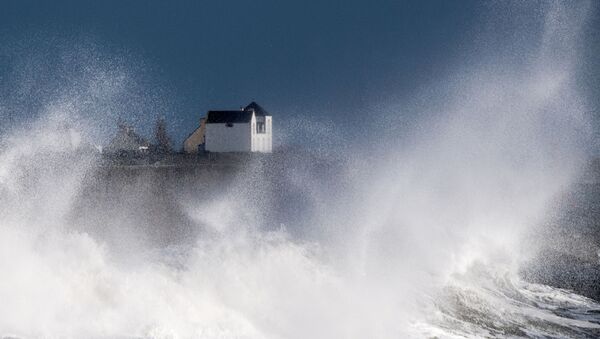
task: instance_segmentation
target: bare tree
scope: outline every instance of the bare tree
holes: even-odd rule
[[[168,153],[172,152],[171,141],[169,136],[168,136],[166,123],[164,118],[160,118],[156,120],[155,129],[155,136],[157,145],[156,150],[160,153]]]

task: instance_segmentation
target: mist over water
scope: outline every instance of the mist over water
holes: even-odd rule
[[[87,92],[41,100],[39,118],[22,128],[15,127],[3,133],[0,151],[0,335],[22,337],[297,338],[479,337],[510,336],[591,337],[600,335],[599,303],[572,292],[522,280],[517,273],[522,264],[533,256],[541,240],[530,231],[544,221],[554,199],[576,181],[586,161],[585,145],[591,132],[586,103],[577,86],[578,49],[589,4],[556,5],[545,8],[541,40],[517,67],[498,60],[454,73],[417,95],[418,111],[440,110],[432,119],[420,122],[409,135],[398,136],[392,127],[395,121],[382,111],[378,118],[385,126],[357,146],[257,158],[239,172],[227,175],[207,173],[206,178],[179,180],[149,176],[127,177],[120,183],[106,184],[102,157],[86,150],[73,129],[85,137],[94,136],[98,120],[89,111],[108,102],[121,102],[116,83],[127,83],[122,73],[102,72],[103,77],[83,77],[97,100],[83,100]],[[429,96],[444,91],[443,102]]]

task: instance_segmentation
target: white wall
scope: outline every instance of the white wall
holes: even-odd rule
[[[265,133],[257,133],[256,128],[256,117],[253,115],[250,123],[241,123],[233,124],[233,127],[227,127],[226,124],[206,124],[205,139],[206,151],[213,152],[261,152],[268,153],[272,152],[272,116],[265,116]]]
[[[252,123],[252,152],[261,152],[268,153],[272,152],[272,116],[265,116],[265,133],[256,133],[256,121],[253,116]]]
[[[227,127],[226,124],[217,124],[211,123],[206,125],[205,139],[206,145],[206,150],[210,152],[247,152],[252,151],[251,136],[251,123],[234,123],[232,127]]]

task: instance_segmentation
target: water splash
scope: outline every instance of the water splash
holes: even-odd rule
[[[431,336],[592,336],[598,334],[598,304],[570,292],[523,282],[515,272],[527,251],[520,246],[523,234],[543,217],[550,201],[570,184],[585,160],[581,145],[586,141],[585,105],[571,76],[578,64],[574,43],[584,22],[584,8],[557,4],[547,11],[543,38],[538,53],[520,69],[499,63],[461,73],[443,82],[450,93],[442,114],[422,124],[418,134],[401,142],[393,135],[369,141],[369,153],[356,149],[344,154],[342,163],[315,156],[308,165],[305,157],[290,155],[254,163],[215,191],[199,185],[168,198],[195,229],[192,241],[153,243],[139,240],[155,227],[177,231],[181,219],[149,218],[143,214],[145,204],[161,205],[163,197],[147,194],[157,182],[134,179],[123,187],[116,204],[105,197],[86,196],[103,185],[100,158],[78,150],[66,127],[74,124],[83,132],[89,124],[71,119],[79,107],[76,99],[68,105],[46,105],[44,117],[26,129],[11,131],[3,140],[0,155],[0,296],[4,311],[0,313],[0,334],[21,337],[198,337],[299,338]],[[106,86],[93,87],[100,98]],[[101,232],[106,229],[118,230],[110,236]]]

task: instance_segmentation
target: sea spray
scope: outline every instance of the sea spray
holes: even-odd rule
[[[586,139],[585,105],[571,76],[578,63],[575,46],[563,46],[575,39],[586,15],[574,6],[557,4],[548,10],[545,33],[537,54],[516,68],[497,60],[441,80],[449,93],[442,112],[407,140],[382,133],[368,140],[368,147],[346,148],[334,162],[326,156],[333,152],[280,154],[254,159],[229,175],[211,175],[213,186],[200,180],[182,188],[180,177],[160,178],[122,172],[108,179],[103,174],[108,165],[95,150],[79,148],[69,132],[72,127],[84,134],[95,125],[77,117],[78,100],[67,100],[68,105],[47,104],[30,128],[13,129],[4,135],[0,155],[0,299],[2,303],[0,335],[23,337],[165,337],[334,338],[453,336],[593,336],[598,334],[597,303],[569,292],[522,281],[515,272],[528,249],[521,247],[523,234],[543,217],[550,201],[571,183],[584,161],[580,146]]]

